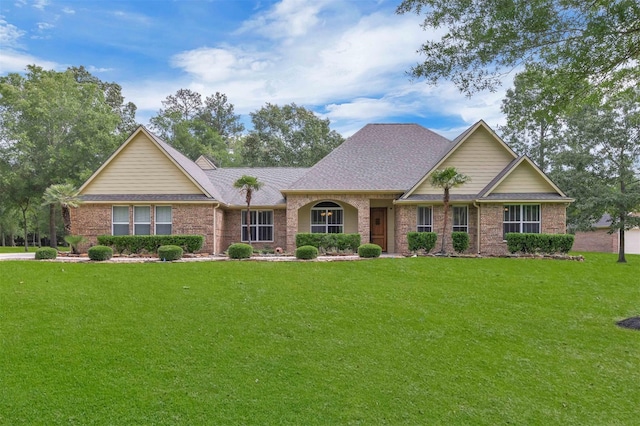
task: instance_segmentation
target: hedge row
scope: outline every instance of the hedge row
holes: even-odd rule
[[[410,251],[416,251],[422,249],[427,253],[431,251],[435,246],[437,239],[437,234],[434,232],[408,232],[407,235],[408,243],[408,247]]]
[[[121,253],[125,252],[137,254],[145,250],[149,253],[156,253],[159,247],[165,245],[173,245],[178,246],[188,253],[192,253],[201,249],[204,241],[203,235],[124,235],[120,236],[102,235],[97,238],[100,245],[113,247],[116,252]]]
[[[296,236],[296,247],[311,246],[328,251],[333,249],[340,250],[349,250],[356,252],[360,246],[361,238],[360,234],[328,233],[298,233]]]
[[[525,233],[506,233],[507,250],[512,253],[520,252],[525,253],[543,253],[547,254],[560,253],[566,253],[570,251],[574,242],[574,236],[569,234],[547,234]]]

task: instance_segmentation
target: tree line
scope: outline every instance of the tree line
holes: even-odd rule
[[[73,192],[96,170],[139,125],[135,118],[137,107],[123,98],[121,85],[113,82],[104,82],[82,67],[71,67],[61,72],[30,65],[24,74],[12,73],[0,78],[0,245],[13,245],[17,236],[23,246],[38,245],[45,236],[53,247],[57,245],[57,235],[69,234],[61,226],[68,223],[65,207],[76,202]],[[336,131],[330,129],[330,121],[317,116],[311,111],[294,103],[282,106],[268,104],[249,115],[254,128],[248,131],[225,94],[217,92],[204,98],[199,93],[186,89],[181,89],[162,100],[162,107],[150,121],[151,130],[191,159],[204,155],[218,166],[253,167],[310,167],[344,141]],[[45,196],[45,192],[52,185],[66,185],[53,187]]]

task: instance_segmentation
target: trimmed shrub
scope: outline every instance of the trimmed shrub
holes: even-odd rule
[[[358,247],[358,253],[359,257],[366,258],[376,258],[380,256],[382,252],[382,248],[377,244],[367,243],[369,244],[364,244]]]
[[[185,252],[190,253],[200,250],[204,242],[204,237],[201,235],[124,235],[118,236],[102,235],[97,238],[99,244],[112,247],[119,253],[127,252],[137,254],[144,250],[150,253],[156,253],[159,247],[165,245],[175,245],[181,247]]]
[[[465,251],[469,248],[469,234],[466,232],[454,232],[450,235],[452,236],[452,242],[453,248],[457,253],[461,253]]]
[[[182,258],[183,254],[183,250],[181,247],[174,245],[164,245],[159,247],[157,253],[159,258],[164,261],[172,261],[177,260]]]
[[[56,259],[58,253],[56,249],[55,248],[47,247],[43,247],[38,249],[37,249],[35,253],[35,259],[37,260],[52,259]]]
[[[410,251],[416,251],[422,249],[428,253],[435,247],[437,239],[437,234],[434,232],[408,232],[407,235],[408,243],[408,247]]]
[[[111,259],[113,255],[113,251],[110,247],[102,245],[99,245],[88,248],[88,255],[90,260],[97,261],[103,261]]]
[[[525,233],[507,233],[505,237],[507,242],[507,248],[509,252],[514,253],[518,252],[531,254],[536,253],[544,253],[548,254],[559,253],[568,253],[572,248],[574,241],[574,236],[570,234],[547,234]]]
[[[356,252],[359,246],[360,246],[361,238],[360,234],[328,233],[298,233],[296,236],[296,247],[300,247],[308,245],[327,251],[334,249],[337,250],[349,250]]]
[[[243,243],[237,243],[231,244],[228,248],[227,253],[228,251],[228,256],[232,259],[243,259],[250,258],[253,253],[253,248],[251,245]]]
[[[78,245],[82,243],[87,241],[85,237],[84,236],[74,235],[69,235],[64,237],[64,241],[70,245],[72,255],[73,254],[79,254],[78,249]]]
[[[305,245],[305,246],[298,247],[295,252],[295,255],[297,259],[301,259],[308,260],[317,258],[318,254],[318,249],[314,246],[309,245]]]

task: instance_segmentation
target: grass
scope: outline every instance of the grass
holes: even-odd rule
[[[640,256],[628,256],[628,264],[617,264],[615,255],[587,254],[585,263],[547,260],[410,258],[347,262],[226,262],[126,264],[81,264],[23,261],[0,261],[0,424],[428,424],[636,425],[640,398],[640,331],[617,328],[615,321],[640,314]]]
[[[24,246],[17,246],[13,247],[7,246],[0,246],[0,254],[9,253],[25,253]],[[34,246],[29,246],[28,248],[28,252],[34,252],[40,247]],[[58,246],[57,250],[60,251],[69,251],[69,247]]]

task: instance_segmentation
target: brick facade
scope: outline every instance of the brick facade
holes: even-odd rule
[[[609,229],[597,229],[593,231],[576,232],[574,241],[573,250],[578,251],[613,253],[618,253],[619,243],[619,236],[617,232],[612,233],[608,233]]]
[[[201,252],[214,253],[214,204],[172,204],[172,234],[203,235],[204,241]],[[112,204],[83,204],[80,208],[71,209],[72,234],[84,236],[88,241],[79,248],[84,251],[89,247],[97,244],[97,236],[102,235],[112,235]],[[133,205],[129,205],[129,234],[133,234]],[[155,205],[151,205],[151,230],[155,228]],[[118,203],[119,206],[126,205]]]
[[[247,210],[234,210],[224,210],[224,221],[220,233],[220,240],[219,251],[222,252],[226,250],[230,244],[241,242],[241,224],[242,219],[241,215]],[[273,241],[261,242],[252,242],[252,246],[257,249],[268,248],[274,249],[278,247],[284,248],[286,245],[286,234],[287,230],[286,221],[286,209],[273,209],[273,219],[274,223],[273,236]],[[267,209],[258,209],[262,211]]]

